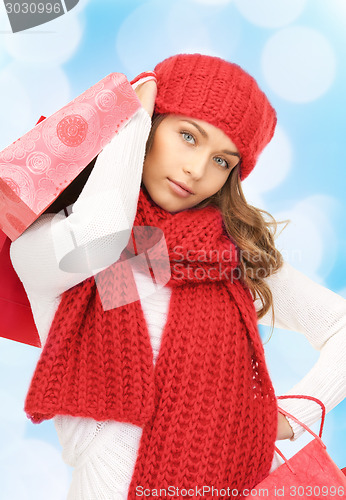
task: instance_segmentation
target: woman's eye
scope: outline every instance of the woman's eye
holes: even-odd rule
[[[194,136],[190,132],[182,131],[180,133],[183,137],[186,142],[194,144],[191,141],[192,138],[194,142],[195,140]],[[215,157],[216,159],[221,160],[221,162],[217,162],[220,166],[225,168],[229,170],[230,166],[228,162],[221,157]]]
[[[181,135],[182,135],[186,141],[187,142],[191,142],[191,140],[187,139],[185,139],[187,137],[185,136],[192,138],[194,141],[194,137],[191,133],[182,131],[181,133],[180,131]]]
[[[228,162],[227,161],[220,157],[215,157],[216,159],[221,160],[221,163],[217,163],[221,166],[223,166],[227,169],[231,167],[230,166]],[[223,161],[223,165],[222,163]]]

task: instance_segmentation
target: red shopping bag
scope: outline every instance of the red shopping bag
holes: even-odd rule
[[[312,400],[320,404],[322,408],[322,419],[319,434],[318,436],[302,422],[281,408],[278,408],[280,412],[290,417],[304,427],[315,438],[291,458],[288,461],[281,452],[275,447],[280,456],[284,459],[285,463],[280,466],[262,481],[254,487],[251,493],[251,499],[261,499],[265,496],[268,498],[287,498],[291,499],[294,497],[301,499],[346,498],[346,477],[343,473],[337,466],[328,454],[325,446],[321,439],[325,415],[325,408],[322,402],[316,398],[310,396],[296,395],[290,395],[286,396],[279,396],[278,399],[295,398],[303,398]]]
[[[11,240],[0,230],[0,273],[1,277],[0,284],[0,336],[9,339],[17,341],[38,347],[42,347],[34,320],[29,302],[25,290],[12,265],[9,252]]]

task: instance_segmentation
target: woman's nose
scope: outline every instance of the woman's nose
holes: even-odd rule
[[[183,168],[185,173],[187,173],[191,175],[195,178],[201,178],[205,174],[207,166],[207,160],[205,156],[200,155],[186,162]]]

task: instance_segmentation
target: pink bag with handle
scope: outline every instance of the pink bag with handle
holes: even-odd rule
[[[1,337],[41,348],[41,343],[25,290],[11,263],[10,256],[10,245],[39,215],[73,180],[79,171],[85,168],[95,154],[97,154],[132,116],[140,106],[140,102],[133,90],[139,85],[150,79],[156,79],[156,73],[150,71],[142,73],[130,82],[121,73],[112,73],[49,118],[41,116],[33,129],[0,153],[0,206],[2,211],[0,215],[0,337]],[[80,159],[73,162],[74,167],[78,162],[78,168],[66,176],[54,193],[45,193],[45,199],[41,198],[41,204],[29,207],[22,182],[14,182],[27,172],[32,174],[28,154],[24,146],[29,144],[26,140],[44,133],[42,121],[45,121],[51,134],[50,140],[65,156],[73,145],[74,155]],[[101,116],[94,133],[95,145],[78,152],[76,148],[83,143],[80,136],[83,131],[82,117],[72,114],[77,110],[72,106],[81,102],[89,108],[93,104]],[[68,132],[70,141],[74,138],[74,145],[59,142],[58,130]],[[19,224],[11,224],[15,220],[9,216],[13,200]],[[39,161],[36,165],[37,176],[42,184],[43,166]],[[51,154],[50,165],[59,163],[58,156]],[[12,165],[15,157],[15,163],[21,163],[22,168]],[[23,152],[19,151],[24,140]],[[29,154],[33,155],[31,143]],[[86,126],[90,133],[89,120]],[[31,197],[36,200],[34,190]],[[7,229],[2,231],[1,226]],[[67,126],[62,130],[63,124]]]
[[[319,437],[303,423],[283,409],[279,407],[279,412],[291,418],[300,424],[310,433],[314,436],[314,439],[291,458],[288,461],[275,445],[275,450],[286,461],[252,489],[251,495],[251,499],[275,498],[285,498],[314,499],[331,498],[342,499],[346,498],[346,477],[343,472],[337,466],[326,451],[326,447],[321,439],[323,426],[325,417],[325,408],[323,403],[316,398],[310,396],[300,395],[288,395],[286,396],[280,396],[276,399],[297,398],[303,398],[312,400],[320,404],[322,411],[322,419],[319,433]]]
[[[126,124],[141,106],[140,102],[130,83],[123,73],[111,73],[49,117],[39,123],[31,130],[0,152],[0,228],[13,241],[23,233],[54,201],[64,190],[100,152],[110,141],[115,134]]]

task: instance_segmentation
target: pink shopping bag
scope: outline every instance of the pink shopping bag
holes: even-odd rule
[[[316,398],[310,396],[296,395],[290,395],[286,396],[279,396],[278,399],[295,398],[303,398],[312,400],[320,404],[322,408],[322,418],[319,436],[296,418],[284,410],[279,408],[280,412],[290,417],[304,427],[315,438],[291,458],[287,460],[276,446],[276,450],[285,462],[252,489],[251,495],[251,499],[275,498],[283,498],[292,499],[293,497],[301,499],[329,499],[333,498],[337,499],[346,498],[346,476],[337,466],[326,451],[326,447],[321,439],[325,415],[325,408],[322,402]]]
[[[111,73],[52,115],[39,123],[30,131],[0,152],[0,228],[13,241],[45,211],[60,194],[99,153],[112,138],[130,119],[142,105],[126,76],[120,73]]]

